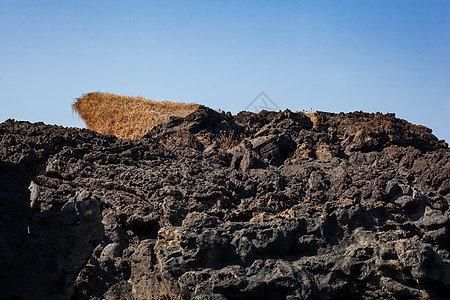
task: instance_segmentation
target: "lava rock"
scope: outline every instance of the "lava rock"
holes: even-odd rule
[[[168,123],[157,125],[139,140],[124,140],[88,130],[9,120],[0,125],[0,269],[0,298],[109,299],[332,299],[345,297],[371,299],[447,299],[450,292],[450,193],[450,152],[446,143],[437,139],[428,128],[411,124],[390,114],[347,113],[297,113],[292,111],[230,114],[218,112],[202,106],[185,118],[172,118]]]

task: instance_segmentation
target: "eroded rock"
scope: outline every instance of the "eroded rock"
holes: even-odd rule
[[[115,299],[328,299],[348,297],[372,299],[445,299],[450,293],[449,195],[450,153],[447,144],[433,136],[428,128],[413,125],[390,114],[369,114],[358,112],[348,114],[276,112],[225,114],[201,107],[186,118],[175,118],[154,128],[139,141],[123,140],[85,130],[9,120],[0,125],[0,235],[1,253],[0,298]],[[32,181],[39,189],[39,198],[28,190]],[[40,207],[31,210],[30,200],[37,199]]]

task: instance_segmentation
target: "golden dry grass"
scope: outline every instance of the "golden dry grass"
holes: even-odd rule
[[[85,123],[88,129],[101,133],[114,135],[120,138],[139,139],[149,131],[155,125],[167,122],[173,116],[184,117],[196,110],[201,105],[195,104],[188,104],[163,101],[164,102],[150,100],[140,97],[133,97],[123,96],[106,93],[93,92],[85,94],[81,97],[76,99],[72,106],[73,110],[78,113],[81,118]]]

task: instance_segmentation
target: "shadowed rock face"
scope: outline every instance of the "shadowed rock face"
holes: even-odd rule
[[[175,118],[154,128],[139,141],[122,140],[90,131],[8,120],[0,125],[0,269],[0,298],[111,299],[328,299],[351,298],[384,299],[445,299],[450,293],[450,152],[447,145],[432,135],[429,129],[398,119],[393,115],[354,113],[350,114],[274,112],[224,114],[202,107],[185,118]],[[39,186],[39,210],[31,212],[28,186],[32,180]]]

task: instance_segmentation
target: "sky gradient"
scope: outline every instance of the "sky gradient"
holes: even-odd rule
[[[438,138],[450,141],[450,0],[344,1],[134,1],[43,1],[1,0],[0,5],[0,98],[1,104],[0,123],[9,118],[77,127],[85,126],[71,111],[73,100],[85,93],[97,91],[162,100],[199,103],[214,108],[236,113],[242,110],[263,90],[281,109],[288,108],[294,111],[317,110],[333,112],[366,111],[394,112],[399,117],[431,128]]]

